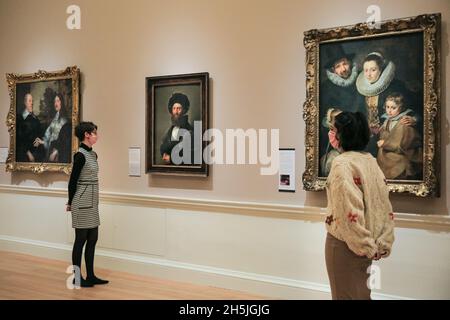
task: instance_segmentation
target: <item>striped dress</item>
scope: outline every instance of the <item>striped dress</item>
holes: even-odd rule
[[[100,226],[99,212],[98,208],[99,200],[98,169],[99,171],[96,153],[93,150],[89,151],[80,147],[79,150],[84,156],[86,161],[82,169],[78,180],[75,194],[73,198],[71,207],[72,213],[72,228],[82,229],[93,228]]]

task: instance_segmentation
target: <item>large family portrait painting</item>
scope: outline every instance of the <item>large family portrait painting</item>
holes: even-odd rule
[[[320,129],[319,141],[320,147],[319,160],[320,176],[328,177],[331,161],[339,152],[330,145],[328,134],[334,118],[341,111],[360,111],[366,115],[371,131],[371,137],[367,149],[376,159],[387,179],[406,180],[423,180],[423,151],[422,145],[423,83],[423,40],[420,32],[375,39],[328,43],[320,45],[321,68],[319,93]]]
[[[439,42],[440,14],[386,21],[382,23],[378,29],[372,29],[366,24],[323,30],[312,30],[305,33],[305,45],[307,49],[307,81],[307,100],[304,106],[304,113],[307,127],[306,144],[307,166],[304,176],[305,190],[321,190],[330,171],[332,162],[342,151],[333,144],[334,131],[333,120],[342,111],[361,112],[367,119],[370,130],[370,139],[365,151],[372,154],[385,176],[391,190],[397,192],[407,192],[420,196],[439,195],[438,163],[440,150],[438,137],[439,109]]]
[[[47,171],[56,171],[70,173],[73,153],[78,144],[73,134],[73,129],[79,121],[79,69],[75,67],[69,67],[62,71],[52,72],[40,71],[34,74],[21,75],[7,74],[7,79],[10,91],[11,105],[7,121],[10,137],[10,148],[7,163],[7,171],[32,171],[36,173]]]

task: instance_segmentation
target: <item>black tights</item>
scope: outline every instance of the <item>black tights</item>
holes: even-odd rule
[[[75,229],[75,240],[72,255],[72,262],[74,266],[78,266],[81,270],[82,250],[86,242],[85,255],[85,261],[86,265],[87,277],[89,279],[95,278],[94,269],[94,260],[95,248],[98,238],[98,227],[94,228],[86,229]]]

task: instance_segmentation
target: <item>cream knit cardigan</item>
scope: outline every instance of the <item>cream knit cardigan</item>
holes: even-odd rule
[[[328,202],[327,210],[328,214],[326,221],[327,231],[339,240],[345,241],[351,251],[360,256],[373,257],[377,252],[385,257],[389,256],[394,240],[394,217],[389,199],[389,193],[385,178],[374,157],[370,153],[349,151],[337,156],[333,161],[330,173],[327,180],[326,186]]]

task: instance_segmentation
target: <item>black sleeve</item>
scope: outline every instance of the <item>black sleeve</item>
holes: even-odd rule
[[[86,161],[84,156],[81,152],[77,152],[74,156],[74,159],[73,166],[68,186],[68,197],[69,195],[68,205],[71,205],[73,198],[75,194],[78,180],[82,169]]]
[[[171,155],[170,154],[173,147],[171,145],[172,141],[171,140],[171,127],[166,133],[163,138],[160,147],[160,153],[162,157],[164,153]]]
[[[58,150],[58,156],[59,162],[64,163],[70,163],[71,153],[71,147],[72,141],[71,137],[72,131],[72,127],[70,122],[66,122],[62,127],[59,132],[57,140],[54,143],[53,147]],[[51,151],[51,146],[50,149]]]

